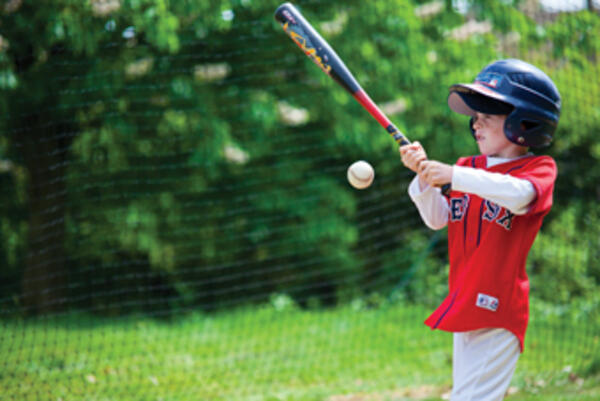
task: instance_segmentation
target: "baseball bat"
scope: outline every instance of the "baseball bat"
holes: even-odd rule
[[[291,3],[287,2],[282,4],[276,9],[274,17],[281,25],[283,29],[310,59],[324,72],[332,78],[355,98],[379,123],[393,138],[400,145],[407,145],[411,143],[407,138],[389,119],[363,89],[339,56],[302,15]],[[450,184],[446,184],[441,188],[444,195],[450,191]]]

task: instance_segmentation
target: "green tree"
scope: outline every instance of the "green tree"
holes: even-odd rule
[[[90,117],[102,110],[115,110],[119,105],[119,92],[124,90],[127,77],[125,67],[135,59],[130,48],[144,48],[139,53],[171,54],[179,49],[178,20],[161,0],[110,2],[92,1],[65,1],[33,3],[12,2],[4,7],[1,17],[3,27],[2,82],[6,95],[3,99],[3,134],[6,156],[27,171],[27,221],[28,251],[23,265],[22,282],[22,301],[25,308],[33,313],[59,309],[67,287],[66,275],[65,232],[69,187],[65,177],[71,165],[69,150],[73,141],[80,133],[93,127],[99,129],[102,124]],[[207,6],[198,5],[198,12],[210,11]]]
[[[10,2],[1,13],[0,84],[3,90],[0,150],[6,172],[0,182],[9,194],[3,204],[1,254],[9,269],[1,275],[12,284],[9,291],[23,302],[24,311],[45,313],[69,305],[119,313],[144,307],[153,312],[197,305],[212,308],[249,300],[265,300],[273,293],[287,293],[305,304],[331,303],[374,290],[392,290],[408,268],[395,256],[416,251],[414,238],[423,238],[419,218],[404,192],[411,175],[400,164],[395,143],[359,105],[301,53],[271,18],[280,1],[131,0],[99,1],[62,0],[37,4]],[[333,1],[325,8],[311,1],[298,1],[301,10],[338,52],[373,99],[380,104],[410,139],[422,141],[431,157],[452,163],[459,155],[476,152],[465,117],[454,115],[446,105],[447,87],[456,82],[469,82],[484,65],[499,57],[519,57],[539,65],[555,79],[565,102],[556,144],[549,151],[559,162],[557,205],[566,205],[576,196],[583,202],[581,209],[596,208],[598,147],[594,138],[600,117],[592,97],[597,93],[598,15],[587,12],[564,15],[552,22],[539,21],[521,10],[522,1],[468,1],[464,12],[457,11],[450,1],[433,5],[423,1],[384,0],[375,2]],[[353,192],[344,180],[345,168],[356,159],[370,160],[377,168],[377,182],[369,191]],[[406,258],[410,265],[425,259],[428,272],[446,266],[442,251],[433,255]],[[576,281],[588,290],[593,269],[585,268]],[[406,287],[413,292],[440,283],[434,279]],[[547,220],[567,221],[558,206]],[[18,295],[14,282],[22,281]]]

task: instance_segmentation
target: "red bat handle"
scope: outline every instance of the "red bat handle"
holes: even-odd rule
[[[364,107],[395,140],[398,144],[403,145],[411,144],[403,134],[385,115],[368,95],[364,90],[360,89],[353,93],[353,97]]]

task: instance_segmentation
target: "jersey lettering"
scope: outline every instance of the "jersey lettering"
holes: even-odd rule
[[[483,214],[482,218],[490,222],[496,219],[500,213],[501,209],[502,208],[498,205],[488,200],[485,200],[485,211]]]
[[[461,221],[464,216],[467,210],[469,201],[469,195],[465,195],[461,198],[450,198],[450,209],[451,221]]]
[[[515,215],[508,210],[504,209],[505,213],[500,219],[496,220],[496,223],[500,225],[506,229],[506,230],[510,231],[512,226],[512,221]]]

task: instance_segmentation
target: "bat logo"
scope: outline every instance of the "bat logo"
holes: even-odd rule
[[[287,21],[283,26],[284,31],[288,34],[295,43],[302,49],[305,54],[315,62],[325,73],[329,74],[331,70],[331,66],[323,62],[323,59],[318,55],[316,50],[308,38],[303,35],[291,29]],[[326,60],[326,55],[324,57]]]
[[[292,14],[286,9],[285,8],[282,12],[282,13],[286,18],[291,23],[296,25],[297,23]]]

